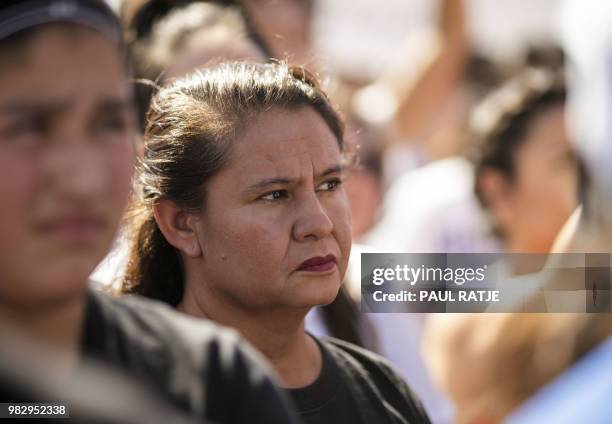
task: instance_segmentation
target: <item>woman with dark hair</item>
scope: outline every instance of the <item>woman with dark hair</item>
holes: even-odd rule
[[[490,214],[496,234],[500,237],[506,251],[520,253],[548,253],[561,228],[578,205],[579,180],[581,169],[579,162],[567,138],[564,121],[566,93],[562,75],[557,71],[544,68],[528,67],[485,100],[473,113],[472,127],[476,140],[472,154],[475,160],[476,178],[475,186],[477,197]]]
[[[138,81],[136,88],[140,120],[143,130],[149,105],[157,85],[164,86],[172,81],[207,65],[230,60],[242,61],[246,60],[265,61],[272,53],[255,32],[249,17],[245,12],[246,4],[231,1],[195,1],[139,0],[124,2],[123,7],[123,19],[128,29],[128,39],[132,40],[130,46],[135,62],[135,70]],[[310,331],[319,332],[322,328],[332,336],[364,347],[372,338],[371,331],[359,313],[357,306],[343,285],[333,303],[312,311],[306,321]],[[115,287],[122,279],[127,259],[125,244],[121,238],[116,247],[91,277],[107,287]],[[285,2],[281,8],[300,9],[309,5]],[[257,15],[264,16],[274,8],[262,3],[264,7]],[[251,4],[249,11],[255,13],[256,5]],[[264,35],[269,36],[269,27]]]
[[[137,198],[133,208],[132,251],[123,290],[165,301],[192,316],[207,318],[236,328],[271,361],[306,422],[395,423],[429,422],[427,417],[404,382],[381,357],[347,343],[332,339],[317,340],[304,331],[304,316],[314,306],[333,302],[346,270],[351,243],[349,206],[342,186],[348,157],[343,140],[343,123],[312,77],[300,68],[290,68],[282,64],[229,63],[203,70],[160,90],[152,102],[145,137],[145,154],[139,170]]]
[[[78,370],[83,360],[98,359],[147,384],[176,410],[201,421],[210,419],[218,423],[269,422],[295,422],[282,396],[266,373],[264,362],[231,331],[219,329],[216,325],[188,319],[161,305],[144,299],[118,300],[88,289],[88,276],[109,249],[129,198],[135,156],[134,137],[136,128],[131,93],[127,82],[125,53],[118,20],[102,0],[33,0],[1,2],[0,9],[0,146],[0,195],[3,201],[0,211],[0,330],[3,334],[0,358],[17,344],[24,353],[62,351],[62,361],[53,361],[53,367],[67,376]],[[121,404],[129,409],[144,407],[135,396],[132,404]],[[53,387],[43,382],[38,389]],[[11,390],[12,397],[21,392]],[[36,368],[24,366],[23,371]]]

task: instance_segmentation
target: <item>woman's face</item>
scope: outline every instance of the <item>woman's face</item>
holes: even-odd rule
[[[249,38],[235,38],[227,35],[215,37],[206,30],[204,30],[191,35],[180,50],[173,59],[164,76],[166,80],[178,78],[192,72],[196,69],[204,67],[212,61],[218,60],[229,61],[264,61],[266,58],[263,52]]]
[[[233,144],[228,165],[207,183],[205,206],[198,223],[198,238],[204,254],[198,269],[198,279],[204,286],[206,295],[241,308],[306,307],[329,303],[335,298],[346,269],[351,245],[349,205],[343,189],[344,159],[334,135],[319,114],[309,106],[295,110],[272,109],[257,116],[246,128]]]
[[[564,108],[560,106],[544,110],[530,126],[527,136],[516,152],[515,161],[515,178],[508,182],[504,194],[503,207],[500,211],[499,221],[508,237],[510,250],[517,252],[548,252],[558,232],[577,206],[578,169],[576,159],[567,137],[564,122]]]
[[[239,2],[257,30],[272,51],[273,56],[280,59],[288,58],[297,63],[301,63],[308,59],[308,54],[310,41],[311,7],[309,0],[240,0]]]
[[[129,91],[125,81],[123,62],[115,46],[104,37],[86,29],[52,26],[38,31],[21,53],[17,53],[0,68],[0,214],[0,297],[4,302],[22,307],[49,305],[83,292],[89,275],[110,248],[129,194],[134,155],[132,140],[134,129]]]

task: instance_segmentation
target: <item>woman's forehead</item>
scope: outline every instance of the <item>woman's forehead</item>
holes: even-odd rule
[[[245,126],[237,138],[232,149],[237,158],[249,161],[256,156],[272,160],[308,155],[321,158],[330,157],[334,158],[340,155],[340,148],[335,136],[323,118],[311,107],[302,107],[295,109],[274,108],[254,116]]]
[[[86,29],[86,33],[80,32],[78,37],[62,28],[55,27],[42,30],[33,37],[28,44],[20,63],[12,65],[4,65],[0,71],[0,99],[8,97],[12,94],[21,97],[42,97],[48,94],[69,91],[87,93],[104,90],[115,92],[121,91],[126,82],[122,57],[114,45],[104,37]],[[14,71],[18,65],[19,72]]]
[[[103,49],[99,54],[105,54],[106,50],[121,57],[120,49],[115,43],[97,31],[80,25],[69,23],[54,23],[42,25],[22,32],[4,40],[0,40],[0,53],[3,59],[0,65],[0,74],[9,72],[14,74],[16,69],[21,71],[31,66],[41,66],[40,61],[48,56],[52,47],[55,61],[65,60],[71,56],[71,47],[86,45],[93,49],[102,44],[108,44],[109,48]],[[46,74],[51,82],[57,79],[47,68],[37,69],[40,73]],[[63,52],[56,47],[64,46]]]
[[[566,150],[570,148],[565,125],[565,108],[563,103],[545,109],[538,113],[529,125],[525,136],[527,141],[526,146],[530,146],[534,150],[544,150],[543,154],[551,150]]]
[[[227,171],[237,176],[240,180],[249,181],[256,177],[263,178],[298,179],[321,174],[332,168],[337,168],[343,166],[343,157],[335,137],[325,122],[313,108],[306,107],[293,110],[274,109],[263,113],[246,126],[231,148]]]

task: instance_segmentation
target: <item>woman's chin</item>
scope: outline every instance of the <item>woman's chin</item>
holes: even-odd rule
[[[65,304],[84,297],[88,284],[87,275],[80,278],[75,278],[71,275],[62,275],[46,276],[38,275],[29,275],[20,282],[19,286],[1,292],[0,296],[5,307],[17,307],[23,310],[39,309]]]
[[[333,302],[337,295],[341,285],[339,282],[326,282],[319,281],[309,284],[301,286],[299,291],[295,293],[293,303],[297,306],[308,308],[312,308],[318,306],[323,306]]]

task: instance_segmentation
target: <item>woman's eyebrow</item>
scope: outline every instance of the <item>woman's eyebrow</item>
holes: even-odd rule
[[[288,185],[295,181],[295,179],[285,178],[279,177],[281,178],[269,178],[261,180],[253,184],[246,188],[243,192],[245,195],[254,194],[258,193],[263,190],[270,186],[279,185]]]
[[[257,193],[265,189],[270,186],[274,186],[283,185],[283,186],[290,185],[295,183],[299,180],[297,179],[285,177],[276,177],[272,178],[267,178],[259,181],[251,185],[242,192],[248,195],[248,194]],[[323,178],[332,174],[339,173],[343,172],[347,166],[338,164],[330,167],[315,177],[317,179]]]
[[[346,169],[346,165],[338,164],[339,165],[335,165],[328,168],[317,176],[317,178],[320,178],[325,177],[331,174],[340,173],[344,172]]]
[[[66,110],[69,106],[67,102],[59,101],[38,101],[16,100],[16,101],[0,104],[0,114],[9,116],[49,114],[56,114]]]
[[[37,115],[53,115],[62,113],[70,109],[75,103],[69,99],[47,100],[21,100],[9,101],[5,103],[0,103],[0,114],[9,116],[30,115],[36,114]],[[114,97],[101,98],[94,107],[99,111],[104,111],[129,110],[134,108],[133,103],[131,99],[118,96]]]

